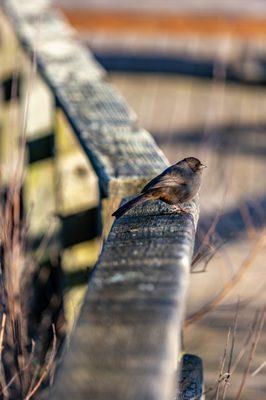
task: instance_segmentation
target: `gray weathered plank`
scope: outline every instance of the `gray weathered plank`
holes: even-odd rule
[[[202,360],[198,356],[191,354],[184,354],[182,361],[182,368],[181,368],[177,395],[176,400],[201,400],[204,398],[204,394],[203,387],[204,389],[203,380],[203,369]]]
[[[158,202],[146,204],[133,210],[114,223],[88,288],[87,296],[68,351],[60,369],[52,399],[90,399],[99,400],[109,398],[128,400],[138,399],[167,400],[174,395],[175,382],[178,366],[180,337],[186,290],[198,212],[198,200],[187,205],[190,214],[179,214],[172,211],[170,207]],[[45,0],[4,0],[7,14],[25,51],[31,54],[35,48],[38,70],[49,86],[73,128],[74,132],[97,174],[102,191],[109,198],[106,205],[107,213],[111,213],[118,199],[136,191],[148,178],[155,175],[167,166],[168,162],[148,132],[138,127],[137,119],[120,95],[103,78],[104,74],[89,52],[80,44],[60,13]]]
[[[109,398],[125,400],[130,399],[160,400],[173,398],[180,338],[180,328],[182,320],[186,289],[189,277],[190,259],[193,248],[195,205],[191,205],[191,215],[178,215],[172,212],[171,208],[159,202],[152,202],[130,212],[114,223],[96,268],[71,344],[60,372],[52,399],[86,399],[103,400]]]

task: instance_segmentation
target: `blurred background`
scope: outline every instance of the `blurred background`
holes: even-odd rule
[[[194,316],[184,331],[185,350],[199,355],[203,358],[206,389],[215,383],[219,372],[219,367],[226,343],[228,328],[233,325],[237,301],[239,309],[235,355],[241,350],[245,353],[245,339],[256,311],[265,304],[266,252],[260,241],[265,236],[266,208],[266,32],[266,2],[257,0],[213,1],[206,0],[166,1],[151,0],[141,1],[97,0],[58,0],[57,4],[64,12],[70,22],[78,31],[80,39],[88,45],[97,59],[109,72],[108,78],[124,96],[139,118],[140,125],[149,130],[172,164],[186,156],[197,156],[208,166],[200,196],[200,217],[196,242],[195,259],[188,298],[187,317]],[[253,375],[246,383],[243,399],[262,399],[266,397],[266,368],[262,368],[265,361],[266,336],[265,329],[252,361],[251,371]],[[234,373],[226,398],[231,399],[235,398],[249,358],[247,350]],[[202,314],[197,312],[208,303],[210,307],[202,310]]]
[[[184,338],[184,351],[200,356],[204,364],[204,376],[207,400],[217,398],[213,390],[208,392],[217,382],[225,349],[230,353],[230,348],[226,345],[229,327],[233,338],[232,361],[227,357],[224,369],[232,373],[227,393],[218,398],[239,399],[239,389],[243,380],[245,385],[241,400],[261,400],[266,398],[266,336],[265,327],[261,330],[260,340],[251,335],[258,329],[257,318],[265,306],[266,294],[266,161],[266,0],[179,0],[148,0],[144,2],[127,0],[54,0],[54,5],[62,10],[69,22],[77,31],[78,37],[92,52],[101,65],[108,71],[107,78],[125,98],[138,117],[139,125],[150,132],[172,164],[187,156],[196,156],[207,166],[200,195],[200,211],[187,305]],[[51,148],[55,145],[51,134],[56,124],[58,155],[56,163],[44,157],[30,160],[25,183],[25,203],[31,218],[29,232],[33,237],[46,236],[48,230],[58,231],[58,220],[50,230],[50,216],[60,215],[61,223],[68,234],[63,239],[65,245],[62,260],[52,260],[49,266],[62,263],[66,279],[65,293],[59,287],[55,304],[62,310],[63,299],[67,322],[73,323],[86,290],[89,271],[95,264],[101,244],[98,231],[87,237],[89,221],[97,219],[98,189],[96,177],[80,149],[62,112],[54,109],[54,99],[42,80],[37,74],[29,101],[27,128],[27,146],[34,150],[34,140],[43,140]],[[5,79],[7,92],[15,92],[11,103],[0,108],[4,134],[1,138],[1,172],[7,181],[11,167],[10,151],[16,138],[9,137],[24,106],[18,104],[15,84]],[[14,63],[13,71],[19,70],[19,58],[10,60],[8,54],[14,52],[11,41],[5,39],[10,34],[1,15],[1,50],[6,56],[0,68],[2,78]],[[75,227],[81,237],[73,242],[72,225],[73,216],[78,216]],[[39,274],[43,281],[47,279],[46,263]],[[41,288],[40,284],[36,303],[40,306]],[[84,213],[88,207],[93,208],[93,215]],[[28,90],[25,83],[21,90],[25,95]],[[60,178],[54,182],[54,168]],[[56,184],[59,188],[55,199],[53,195]],[[63,316],[58,331],[65,325]],[[54,276],[50,287],[60,278]],[[15,71],[13,81],[19,80]],[[2,164],[5,157],[6,170]]]

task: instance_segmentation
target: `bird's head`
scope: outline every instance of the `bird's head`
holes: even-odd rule
[[[205,167],[206,169],[206,165],[202,164],[197,158],[193,157],[188,157],[181,161],[187,164],[191,169],[192,171],[197,172],[201,172]]]

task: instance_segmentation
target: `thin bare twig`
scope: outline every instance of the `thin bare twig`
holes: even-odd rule
[[[1,325],[0,338],[0,361],[2,360],[2,356],[3,344],[4,334],[6,323],[6,313],[3,313]]]
[[[56,333],[54,324],[52,325],[53,331],[53,343],[51,353],[48,361],[39,379],[31,391],[27,393],[27,394],[24,400],[28,400],[31,399],[38,390],[40,387],[42,383],[48,374],[53,363],[55,359],[56,353]]]
[[[254,331],[256,327],[258,316],[258,312],[256,312],[253,319],[252,323],[248,331],[243,344],[241,347],[241,349],[237,355],[231,369],[231,373],[235,373],[234,372],[246,353],[249,346],[254,333]]]
[[[32,345],[32,349],[30,357],[27,363],[22,370],[18,372],[14,375],[13,376],[8,383],[2,390],[2,391],[4,395],[6,391],[11,385],[19,375],[21,372],[25,372],[30,366],[32,363],[34,356],[35,344],[33,341]]]
[[[219,210],[213,220],[210,227],[205,235],[199,248],[196,254],[193,258],[191,265],[192,267],[198,264],[198,263],[202,258],[202,254],[206,253],[205,252],[205,249],[209,247],[211,238],[214,233],[216,227],[218,222],[221,215],[221,210]]]
[[[6,324],[6,320],[7,318],[6,313],[3,313],[2,318],[1,324],[0,339],[0,376],[1,388],[4,388],[6,385],[5,373],[3,365],[2,357],[3,345],[4,335]],[[6,399],[8,398],[8,394],[4,393],[3,397]]]
[[[266,361],[265,361],[250,375],[253,377],[259,373],[266,365]]]
[[[197,321],[201,320],[204,316],[215,308],[228,294],[239,282],[242,278],[244,274],[251,266],[256,258],[258,254],[265,245],[266,243],[266,235],[265,230],[259,237],[255,244],[251,250],[248,256],[243,262],[238,270],[232,278],[214,298],[200,309],[189,317],[187,319],[184,324],[186,328]]]
[[[201,252],[198,252],[194,258],[191,265],[191,273],[199,273],[206,272],[208,265],[213,258],[223,246],[224,246],[225,242],[221,242],[220,244],[215,246],[211,244],[209,244],[206,248],[201,250]],[[200,270],[196,270],[197,266],[200,262],[204,262],[203,266]]]
[[[244,223],[246,228],[248,238],[251,240],[253,239],[256,233],[256,230],[252,221],[252,219],[247,205],[245,202],[241,202],[239,209]]]
[[[243,375],[241,383],[235,400],[239,400],[240,399],[249,374],[250,369],[253,358],[260,338],[261,332],[262,331],[265,319],[266,307],[264,307],[258,319],[257,324],[256,330],[254,335],[254,339],[252,343],[250,351],[247,365]]]
[[[231,376],[231,369],[233,356],[235,347],[235,343],[237,331],[237,327],[239,310],[239,297],[237,303],[236,307],[236,311],[234,319],[233,330],[232,338],[228,364],[227,371],[227,376],[225,380],[224,379],[224,383],[222,395],[222,399],[224,400],[226,396],[226,394]]]
[[[221,361],[219,375],[218,379],[215,393],[213,397],[213,399],[218,400],[219,396],[220,385],[224,378],[224,367],[228,349],[229,341],[231,334],[231,328],[229,328],[228,331],[226,343],[223,356]]]

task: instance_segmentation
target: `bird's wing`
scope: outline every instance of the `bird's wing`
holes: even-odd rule
[[[176,170],[171,167],[170,166],[167,170],[153,179],[142,189],[142,193],[143,193],[150,189],[153,189],[165,187],[175,187],[179,185],[181,185],[185,183],[184,179]]]

